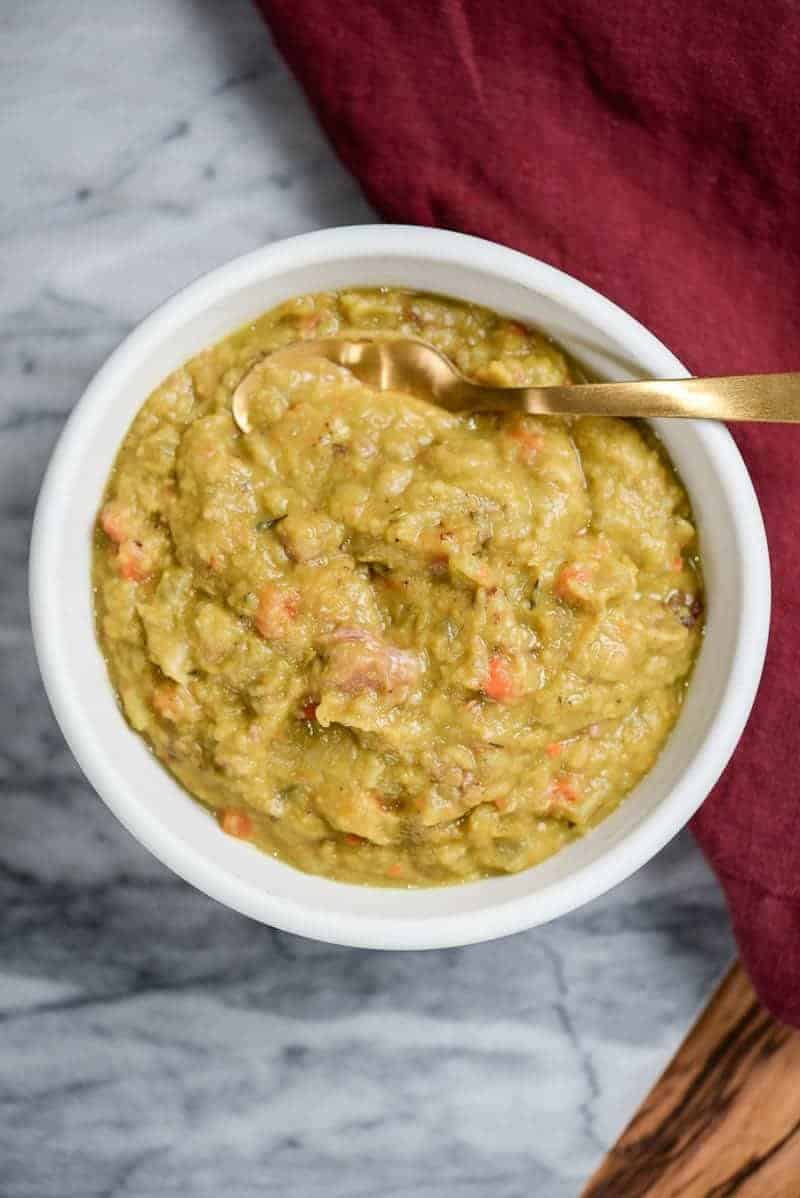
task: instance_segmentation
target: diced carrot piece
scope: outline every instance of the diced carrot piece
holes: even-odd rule
[[[507,700],[514,694],[514,684],[507,659],[497,653],[490,657],[488,665],[488,675],[483,687],[483,691],[488,697],[500,702]]]
[[[556,758],[560,756],[563,750],[563,746],[561,742],[550,742],[545,747],[545,751],[548,756],[552,758]]]
[[[253,828],[252,820],[246,813],[236,809],[230,808],[224,810],[220,818],[220,824],[223,831],[227,834],[240,839],[248,839],[252,836]]]
[[[125,540],[119,547],[117,558],[117,564],[120,575],[126,580],[136,582],[144,581],[151,572],[151,565],[144,547],[138,542],[134,540]]]
[[[554,797],[568,803],[575,803],[579,801],[580,797],[580,791],[576,780],[573,775],[566,774],[562,774],[551,783],[550,790]]]
[[[130,513],[119,501],[111,501],[105,505],[100,514],[99,521],[102,529],[112,542],[119,545],[129,537],[131,528]]]
[[[494,804],[498,811],[503,812],[509,807],[510,799],[507,797],[500,797],[494,800]]]
[[[164,681],[154,688],[151,698],[151,702],[155,711],[163,718],[175,723],[196,720],[201,713],[201,708],[187,687],[183,686],[171,681]]]
[[[394,862],[386,871],[387,876],[393,878],[400,878],[404,873],[404,865],[400,862]]]
[[[357,846],[364,843],[364,838],[352,833],[345,834],[345,841],[348,845]]]
[[[319,704],[315,701],[310,699],[305,702],[301,708],[301,714],[302,718],[308,721],[314,721],[316,717],[316,712]]]
[[[260,593],[258,607],[255,618],[255,625],[260,634],[268,639],[280,639],[288,635],[299,612],[301,597],[297,590],[280,586],[276,584],[267,583]]]
[[[682,571],[684,563],[682,556],[677,556],[672,563],[672,567],[673,571],[678,572]]]
[[[544,437],[528,428],[523,424],[518,424],[512,429],[510,435],[519,446],[520,456],[525,463],[530,465],[544,445]]]
[[[587,569],[577,566],[565,566],[560,570],[555,583],[555,593],[561,598],[569,601],[578,598],[578,589],[591,581],[591,575]]]

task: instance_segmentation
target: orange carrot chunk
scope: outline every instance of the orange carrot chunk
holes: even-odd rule
[[[300,595],[297,590],[268,583],[263,588],[259,596],[259,602],[255,617],[255,624],[259,634],[268,639],[280,639],[288,635],[297,616],[300,606]]]
[[[566,774],[562,774],[551,783],[551,793],[555,798],[568,803],[575,803],[579,801],[581,796],[577,781],[572,775]]]
[[[575,565],[563,567],[557,576],[554,589],[557,596],[567,601],[574,601],[581,598],[581,588],[591,582],[591,575],[587,569]]]
[[[526,464],[530,465],[544,445],[544,436],[531,430],[521,423],[513,428],[510,435],[518,445],[520,457]]]
[[[105,505],[100,514],[99,521],[102,529],[112,542],[118,545],[128,538],[130,526],[129,512],[117,501],[111,501]]]
[[[560,756],[563,750],[562,742],[551,742],[545,746],[545,751],[548,756],[552,758],[556,758]]]
[[[508,661],[502,656],[497,653],[490,657],[488,665],[488,675],[483,687],[484,694],[496,701],[503,702],[512,697],[514,690],[514,685]]]
[[[151,700],[153,707],[158,714],[169,721],[177,723],[183,720],[190,720],[198,715],[199,709],[197,704],[188,690],[170,681],[166,681],[158,684],[154,689]]]
[[[229,835],[241,839],[248,839],[252,836],[253,828],[252,820],[245,812],[232,808],[228,808],[223,811],[220,818],[220,824],[223,831]]]
[[[145,580],[151,572],[151,565],[144,547],[137,541],[128,539],[122,542],[117,552],[117,564],[120,575],[127,581],[140,582]]]

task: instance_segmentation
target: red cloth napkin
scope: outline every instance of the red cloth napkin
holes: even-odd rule
[[[391,220],[459,229],[508,244],[566,269],[615,300],[655,331],[698,374],[800,369],[800,12],[795,0],[613,0],[504,0],[379,0],[333,5],[327,0],[258,0],[277,42],[338,152],[378,211]],[[797,467],[800,430],[747,426],[734,431],[760,497],[770,540],[775,595],[772,635],[765,676],[753,716],[732,764],[694,822],[694,831],[725,889],[744,962],[765,1004],[781,1019],[800,1026],[800,802],[798,798],[798,690],[800,642],[796,602],[800,550],[793,535],[800,492]]]

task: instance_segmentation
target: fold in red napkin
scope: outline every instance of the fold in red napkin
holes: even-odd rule
[[[279,47],[304,88],[335,148],[378,211],[390,220],[455,228],[508,244],[563,268],[611,297],[649,326],[698,374],[800,369],[800,12],[794,0],[660,0],[489,2],[485,0],[378,0],[330,6],[328,0],[258,0]],[[800,550],[794,534],[798,513],[800,431],[747,425],[734,431],[759,494],[770,540],[774,587],[773,629],[764,680],[750,724],[730,767],[694,822],[694,831],[725,889],[744,962],[765,1004],[781,1019],[800,1026],[800,800],[798,794],[798,692],[800,641],[796,602]]]

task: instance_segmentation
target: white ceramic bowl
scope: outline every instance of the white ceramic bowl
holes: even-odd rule
[[[683,365],[646,329],[598,293],[541,262],[482,240],[444,231],[398,226],[365,226],[323,231],[285,241],[245,256],[196,281],[153,313],[113,353],[75,408],[54,453],[41,492],[34,523],[30,581],[33,632],[46,691],[68,743],[89,780],[117,817],[147,848],[177,873],[219,901],[270,925],[326,941],[357,946],[405,949],[449,946],[482,941],[543,923],[597,897],[641,866],[687,823],[718,778],[743,730],[760,677],[768,633],[770,594],[769,565],[762,519],[748,474],[731,437],[722,426],[698,422],[656,422],[656,428],[688,487],[699,527],[709,601],[705,640],[681,717],[655,768],[611,817],[585,837],[534,869],[512,876],[423,892],[357,887],[305,875],[221,833],[216,822],[175,783],[125,722],[116,703],[94,635],[90,578],[91,533],[101,494],[119,445],[135,413],[156,383],[188,357],[289,296],[349,285],[394,285],[418,288],[475,301],[545,329],[602,378],[686,376]]]

